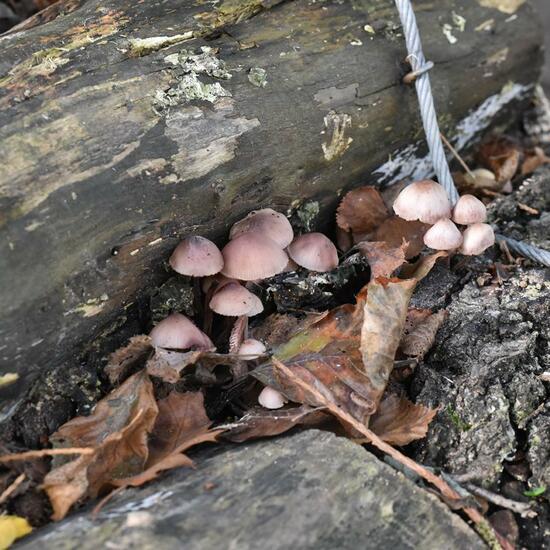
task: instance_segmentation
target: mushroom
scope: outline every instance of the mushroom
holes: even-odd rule
[[[329,271],[338,266],[338,255],[336,247],[326,236],[321,233],[312,232],[304,234],[296,237],[287,249],[288,254],[293,261],[300,266],[312,271],[321,272]]]
[[[215,347],[209,337],[204,333],[189,319],[185,316],[179,313],[173,313],[156,325],[150,333],[153,345],[163,348],[178,349],[187,349],[191,348],[204,349],[210,349]]]
[[[233,225],[229,234],[229,238],[233,239],[245,233],[250,232],[263,235],[276,243],[283,249],[291,243],[294,237],[292,226],[286,217],[282,214],[270,208],[266,208],[251,212],[243,219]]]
[[[499,183],[496,181],[496,177],[494,173],[484,168],[478,168],[473,170],[469,173],[465,174],[465,178],[466,182],[475,187],[481,189],[485,188],[490,189],[496,189],[499,187]]]
[[[424,235],[424,244],[429,247],[436,250],[450,250],[458,248],[462,242],[462,235],[454,223],[448,219],[441,219],[430,228]]]
[[[231,278],[248,281],[268,278],[283,271],[288,264],[288,256],[277,243],[266,237],[257,233],[249,232],[241,235],[233,239],[223,248],[222,253],[225,264],[221,274]]]
[[[445,189],[439,184],[431,180],[422,180],[411,184],[404,188],[393,203],[393,209],[399,217],[408,221],[417,220],[429,224],[434,224],[441,219],[451,218],[451,205]]]
[[[247,360],[254,360],[266,352],[266,348],[264,344],[258,340],[250,338],[244,340],[241,344],[238,350],[237,355],[242,356]]]
[[[487,215],[487,211],[485,206],[479,199],[472,195],[468,194],[461,196],[455,205],[452,218],[455,223],[462,225],[467,225],[475,223],[485,222]]]
[[[174,250],[169,260],[170,266],[177,272],[184,275],[195,277],[200,277],[213,275],[221,271],[224,264],[222,255],[219,249],[212,241],[200,236],[190,236],[183,239]]]
[[[260,299],[254,294],[238,283],[234,282],[229,282],[223,286],[220,290],[215,293],[209,303],[210,308],[215,312],[224,316],[238,317],[244,315],[248,317],[256,315],[263,311],[263,305]]]
[[[258,399],[259,404],[268,409],[277,409],[282,408],[287,401],[281,393],[274,389],[266,385],[259,394]]]
[[[474,223],[466,228],[463,234],[463,240],[462,245],[459,250],[459,252],[465,255],[477,255],[482,253],[486,249],[495,243],[495,237],[494,232],[491,226],[485,223]]]

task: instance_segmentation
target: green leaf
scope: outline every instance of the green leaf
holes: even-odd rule
[[[535,498],[541,496],[545,493],[547,487],[543,486],[539,486],[532,489],[528,490],[523,493],[525,496]]]

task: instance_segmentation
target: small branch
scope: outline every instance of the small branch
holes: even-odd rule
[[[496,505],[510,510],[521,515],[523,517],[532,518],[537,516],[536,512],[532,510],[530,504],[516,501],[507,498],[479,487],[470,483],[469,483],[464,486],[472,494],[479,496]]]
[[[440,132],[441,138],[445,145],[451,152],[464,169],[470,176],[475,181],[475,176],[468,166],[456,150],[442,133]]]
[[[37,458],[41,458],[47,456],[69,455],[73,454],[86,455],[94,453],[95,449],[88,447],[81,448],[76,447],[76,448],[45,449],[39,450],[34,450],[18,453],[8,455],[0,456],[0,462],[7,462],[25,460]]]
[[[0,496],[0,505],[4,504],[15,491],[23,482],[26,478],[26,475],[22,472],[2,493]]]

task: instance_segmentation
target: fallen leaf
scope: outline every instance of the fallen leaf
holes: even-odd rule
[[[165,456],[171,453],[191,436],[210,426],[212,422],[207,416],[204,406],[204,398],[202,392],[191,392],[181,393],[174,391],[158,402],[158,415],[150,438],[148,466],[153,464]]]
[[[313,408],[305,405],[289,409],[273,410],[258,408],[249,411],[235,423],[221,427],[227,428],[222,438],[235,442],[243,442],[252,439],[263,437],[275,436],[285,432],[299,425],[317,425],[326,419],[326,415],[323,408]]]
[[[415,440],[425,437],[430,423],[437,412],[437,409],[431,409],[422,405],[415,404],[402,397],[390,394],[382,400],[378,409],[371,419],[370,429],[383,440],[393,445],[401,446],[406,445]]]
[[[423,237],[430,226],[418,221],[407,221],[395,216],[387,219],[378,227],[373,236],[374,241],[384,242],[391,248],[399,248],[405,240],[408,244],[405,250],[405,258],[410,259],[418,255],[424,247]]]
[[[404,241],[399,248],[394,248],[390,246],[385,242],[379,242],[363,241],[357,245],[357,249],[366,257],[371,269],[371,280],[380,277],[388,277],[397,269],[405,263],[405,251],[408,247],[408,243]]]
[[[268,316],[258,325],[251,330],[252,337],[264,343],[268,349],[274,348],[284,343],[289,341],[294,334],[315,323],[327,315],[327,311],[320,313],[312,313],[301,319],[289,314],[283,314],[275,313]]]
[[[11,546],[15,540],[27,535],[32,531],[32,528],[26,519],[18,516],[8,515],[0,516],[0,550],[5,550]]]
[[[158,461],[152,464],[142,472],[131,477],[113,480],[113,485],[119,487],[124,487],[131,486],[138,487],[156,478],[162,472],[175,468],[184,466],[189,467],[194,467],[193,461],[183,454],[187,450],[192,447],[201,443],[208,442],[217,442],[219,434],[223,432],[222,428],[211,430],[205,429],[190,436],[170,453]]]
[[[140,371],[129,378],[117,389],[99,402],[91,415],[87,417],[78,417],[66,423],[49,438],[52,444],[64,447],[94,447],[96,452],[81,456],[77,459],[53,468],[45,477],[43,487],[51,501],[54,512],[52,519],[57,520],[62,519],[74,503],[86,496],[96,497],[102,489],[112,484],[115,479],[128,476],[141,471],[147,462],[148,454],[148,435],[152,430],[158,411],[153,392],[153,387],[145,371]]]
[[[533,149],[525,151],[525,157],[521,166],[521,174],[526,175],[531,173],[541,166],[550,162],[550,158],[545,154],[544,150],[539,147],[536,147]]]
[[[435,340],[436,335],[439,329],[448,316],[447,310],[441,310],[434,314],[430,310],[413,308],[408,311],[404,332],[399,347],[403,354],[414,357],[418,359],[422,359],[426,353],[430,350]]]
[[[503,137],[499,137],[491,140],[481,145],[478,152],[478,162],[493,172],[496,178],[497,182],[502,183],[509,181],[515,176],[519,166],[520,156],[520,152],[517,146],[507,138]]]
[[[372,396],[377,406],[384,391],[393,367],[394,358],[399,344],[405,323],[408,305],[417,281],[416,279],[409,279],[405,280],[380,278],[369,283],[361,331],[361,354],[366,374],[373,388]]]
[[[150,336],[145,335],[139,335],[130,338],[128,344],[112,353],[109,358],[105,371],[112,385],[119,383],[126,378],[132,368],[146,359],[153,349]]]
[[[390,214],[385,204],[379,191],[375,188],[371,186],[363,186],[347,193],[342,200],[337,210],[336,219],[338,227],[346,231],[361,234],[369,233],[375,230]]]

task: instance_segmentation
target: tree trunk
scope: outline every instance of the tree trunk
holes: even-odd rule
[[[407,51],[392,0],[307,1],[303,0],[227,0],[217,3],[169,0],[161,3],[126,0],[90,0],[77,10],[38,27],[0,37],[0,323],[1,373],[18,372],[23,384],[11,387],[18,395],[39,372],[61,365],[78,366],[82,353],[92,350],[116,330],[120,338],[149,326],[137,313],[153,288],[166,278],[165,260],[182,235],[196,232],[222,241],[231,223],[252,209],[267,205],[283,211],[309,199],[317,201],[322,212],[331,212],[344,190],[368,182],[381,184],[430,172],[425,155],[414,87],[401,85]],[[506,116],[527,97],[540,72],[542,38],[531,9],[526,3],[513,15],[475,0],[415,1],[426,56],[436,64],[431,73],[442,129],[460,149],[476,138],[502,107]]]

